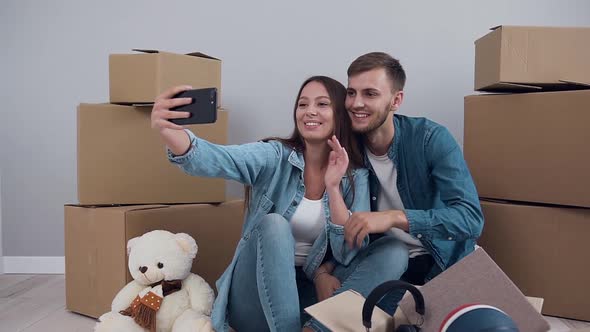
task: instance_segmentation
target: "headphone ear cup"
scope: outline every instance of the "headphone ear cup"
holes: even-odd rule
[[[414,325],[401,325],[394,331],[397,332],[418,332],[421,330],[418,328]]]

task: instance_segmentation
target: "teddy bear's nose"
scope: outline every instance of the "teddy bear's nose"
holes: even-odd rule
[[[145,266],[141,266],[139,269],[141,273],[144,273],[149,269]]]

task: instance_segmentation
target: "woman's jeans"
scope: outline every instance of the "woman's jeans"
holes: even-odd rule
[[[253,231],[246,245],[238,258],[233,275],[229,296],[228,314],[230,326],[238,332],[259,331],[301,331],[303,323],[317,331],[327,330],[304,312],[303,308],[316,303],[317,299],[313,282],[307,278],[301,269],[294,267],[294,242],[289,223],[280,214],[270,214],[265,216]],[[399,279],[406,269],[408,261],[408,252],[404,245],[393,237],[383,236],[358,253],[357,257],[347,266],[337,264],[332,274],[341,281],[341,288],[337,290],[336,294],[352,288],[366,297],[377,285],[389,280]],[[392,314],[400,298],[397,294],[390,299],[384,298],[379,305]]]

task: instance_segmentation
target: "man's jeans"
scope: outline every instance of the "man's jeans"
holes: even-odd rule
[[[317,302],[314,283],[305,276],[300,268],[294,268],[294,241],[289,223],[279,214],[268,214],[258,225],[251,235],[236,264],[230,290],[228,312],[230,325],[238,332],[259,331],[301,331],[302,322],[308,321],[305,325],[317,331],[328,331],[323,326],[303,312],[304,308]],[[384,236],[363,249],[348,266],[336,265],[333,274],[341,281],[342,287],[336,291],[336,295],[350,288],[366,296],[378,285],[386,281],[400,278],[407,268],[408,252],[404,245],[393,237]],[[396,293],[381,300],[380,307],[392,314],[401,297]]]

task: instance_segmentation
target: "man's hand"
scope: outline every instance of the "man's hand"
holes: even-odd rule
[[[399,210],[387,210],[389,211],[371,212],[354,212],[344,226],[345,232],[345,240],[350,248],[357,247],[361,247],[363,240],[367,235],[377,233],[383,233],[392,228],[392,227],[396,227],[406,231],[408,230],[408,222],[404,212]]]
[[[314,282],[316,290],[316,294],[319,302],[320,302],[332,296],[336,290],[340,288],[341,284],[339,280],[335,277],[327,273],[321,273],[316,277]]]

